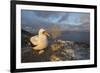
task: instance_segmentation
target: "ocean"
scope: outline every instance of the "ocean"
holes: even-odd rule
[[[58,37],[57,38],[57,39],[66,40],[77,42],[80,42],[88,44],[90,43],[90,32],[86,32],[80,31],[81,32],[74,31],[76,32],[72,31],[68,31],[66,32],[62,32],[60,36]]]

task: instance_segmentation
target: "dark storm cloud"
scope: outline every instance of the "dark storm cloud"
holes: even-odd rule
[[[53,24],[61,26],[62,30],[75,30],[73,29],[77,30],[75,29],[79,30],[77,29],[82,30],[86,30],[84,29],[88,30],[87,29],[89,30],[90,24],[90,14],[89,13],[85,13],[71,12],[60,12],[56,11],[58,12],[54,11],[44,11],[30,10],[22,10],[21,13],[21,17],[22,27],[24,25],[25,26],[26,25],[37,28],[38,27],[49,27],[49,25],[53,25]]]

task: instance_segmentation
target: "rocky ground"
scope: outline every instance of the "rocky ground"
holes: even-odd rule
[[[75,60],[85,60],[90,58],[90,46],[88,44],[80,42],[69,41],[67,40],[63,40],[59,39],[61,40],[55,40],[46,48],[45,48],[44,52],[43,52],[40,54],[37,52],[33,50],[32,49],[32,45],[31,47],[29,42],[29,44],[26,45],[28,46],[23,47],[21,51],[21,60],[22,58],[21,62],[23,63],[32,62],[39,62],[54,61],[60,61]]]

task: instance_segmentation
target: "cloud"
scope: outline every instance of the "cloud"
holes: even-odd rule
[[[89,32],[90,24],[90,14],[89,13],[85,13],[71,12],[65,12],[51,11],[43,11],[29,10],[22,10],[21,13],[21,18],[22,26],[26,26],[26,25],[31,27],[35,28],[35,29],[39,27],[39,28],[42,27],[46,28],[52,25],[57,25],[61,27],[63,31],[64,30],[77,30],[75,29],[80,30],[88,30]]]

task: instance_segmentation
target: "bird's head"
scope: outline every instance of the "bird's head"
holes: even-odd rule
[[[41,35],[50,36],[46,30],[42,28],[39,30],[39,35]]]

